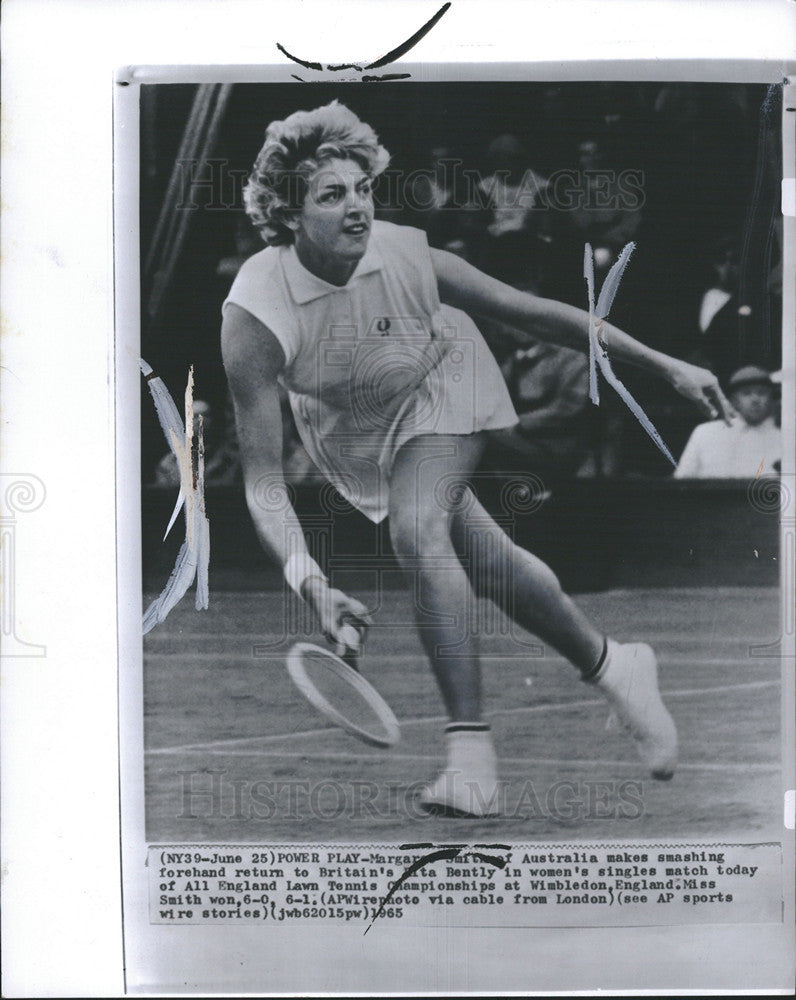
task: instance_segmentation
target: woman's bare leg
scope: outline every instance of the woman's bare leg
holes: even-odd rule
[[[448,713],[453,722],[478,722],[481,717],[481,684],[476,630],[470,624],[477,603],[468,576],[458,557],[451,538],[451,514],[438,499],[443,491],[460,489],[480,457],[481,443],[477,437],[428,435],[412,439],[400,449],[392,469],[389,510],[391,540],[397,557],[412,583],[415,612],[422,643],[430,661]]]
[[[660,696],[657,677],[657,663],[653,650],[643,644],[618,644],[602,636],[569,597],[562,592],[555,574],[540,560],[512,541],[470,493],[459,506],[451,521],[452,538],[475,592],[494,601],[515,621],[555,647],[580,669],[583,679],[595,682],[635,741],[638,751],[654,778],[667,780],[673,776],[677,758],[677,735],[674,723]]]
[[[431,787],[427,799],[460,805],[465,799],[461,788],[444,790],[444,779],[470,771],[479,775],[481,806],[463,809],[483,815],[483,787],[496,787],[496,765],[487,726],[482,723],[481,673],[474,617],[477,612],[476,593],[493,599],[516,621],[559,650],[591,681],[599,675],[599,684],[633,732],[640,750],[656,777],[671,777],[676,757],[676,731],[658,693],[654,654],[646,647],[608,645],[606,639],[562,590],[555,574],[545,563],[512,542],[467,489],[467,480],[477,465],[483,449],[483,436],[424,435],[407,442],[399,451],[392,469],[389,510],[391,538],[399,562],[413,580],[415,611],[422,639],[451,721],[448,731],[448,768]]]
[[[476,631],[472,619],[477,610],[474,591],[496,601],[515,621],[557,649],[584,673],[593,671],[603,653],[605,638],[562,590],[555,574],[544,562],[513,543],[467,489],[466,481],[480,459],[483,443],[481,436],[431,436],[416,437],[400,450],[393,468],[390,502],[390,530],[398,560],[413,579],[421,637],[452,721],[476,721],[480,716],[480,674]]]
[[[543,561],[513,542],[473,495],[469,493],[453,514],[451,528],[453,543],[476,593],[493,601],[514,621],[554,647],[587,676],[594,673],[604,650],[605,637],[590,621],[585,614],[562,589],[556,575]]]

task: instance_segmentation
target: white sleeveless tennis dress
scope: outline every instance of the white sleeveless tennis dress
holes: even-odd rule
[[[348,501],[376,523],[385,518],[393,458],[403,443],[422,434],[465,434],[513,426],[518,419],[497,363],[473,321],[463,312],[441,304],[427,240],[422,230],[375,221],[366,252],[345,287],[333,286],[304,269],[293,247],[266,248],[243,263],[222,308],[231,302],[245,309],[273,331],[284,351],[287,362],[279,380],[288,393],[299,434],[311,458]]]

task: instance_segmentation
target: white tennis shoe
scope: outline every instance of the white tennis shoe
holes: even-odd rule
[[[649,769],[652,777],[658,780],[669,780],[673,775],[677,761],[678,745],[676,727],[660,696],[657,675],[657,662],[653,650],[646,644],[620,644],[608,639],[608,653],[605,664],[594,682],[607,698],[621,724],[629,730],[641,758]]]
[[[447,765],[434,781],[422,788],[417,797],[417,804],[427,813],[440,816],[478,818],[498,815],[500,811],[500,784],[497,777],[497,759],[487,726],[478,730],[456,729],[455,724],[446,731],[447,755]]]

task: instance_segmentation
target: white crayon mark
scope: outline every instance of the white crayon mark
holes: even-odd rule
[[[196,579],[195,606],[197,610],[207,609],[209,602],[208,576],[210,547],[209,522],[206,516],[204,492],[204,450],[201,414],[196,435],[197,462],[194,470],[193,369],[190,369],[185,396],[185,424],[161,379],[142,358],[139,365],[147,381],[164,435],[177,461],[180,472],[180,487],[177,501],[166,531],[167,536],[181,508],[185,507],[186,538],[181,547],[173,570],[163,591],[150,605],[143,618],[143,633],[146,634],[163,621],[184,595],[192,582]]]
[[[594,260],[592,247],[589,243],[585,244],[584,261],[584,277],[587,284],[589,304],[589,376],[590,398],[595,405],[599,405],[598,368],[605,379],[623,400],[662,453],[676,467],[676,462],[654,425],[634,398],[615,374],[611,366],[605,342],[600,333],[602,322],[607,318],[622,276],[636,245],[632,242],[626,245],[604,281],[596,306],[594,298]]]

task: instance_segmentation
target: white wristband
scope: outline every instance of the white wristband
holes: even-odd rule
[[[307,552],[295,553],[288,558],[283,571],[285,579],[288,584],[299,597],[303,596],[301,590],[304,581],[311,576],[318,576],[326,582],[328,581],[318,564],[311,558]]]

